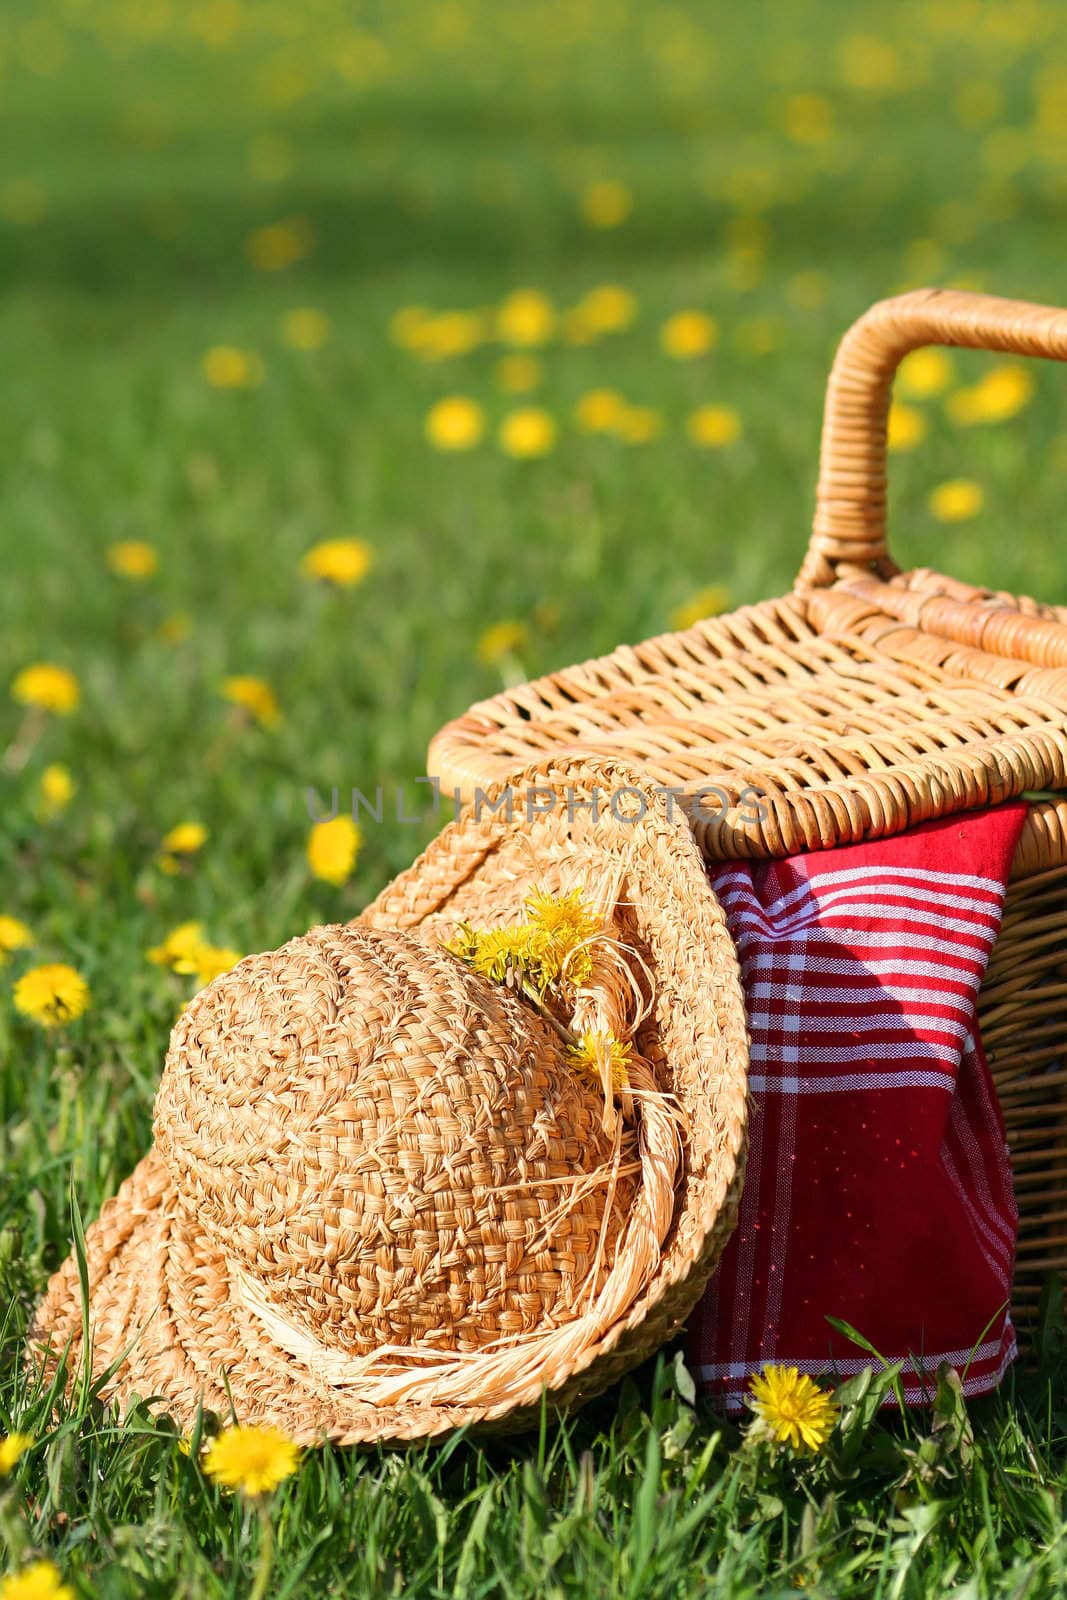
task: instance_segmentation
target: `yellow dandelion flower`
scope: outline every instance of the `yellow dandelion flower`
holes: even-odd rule
[[[783,105],[783,120],[787,136],[796,143],[807,145],[819,145],[828,143],[834,135],[833,108],[829,100],[819,94],[804,93],[790,96]]]
[[[291,348],[303,352],[312,352],[321,349],[327,341],[330,331],[329,318],[320,310],[310,307],[299,307],[288,312],[282,319],[280,330],[283,342]]]
[[[514,354],[503,357],[496,365],[494,373],[498,385],[504,392],[512,394],[524,394],[536,389],[543,380],[543,367],[536,357],[524,354]]]
[[[146,951],[147,959],[158,965],[179,970],[178,963],[189,960],[195,951],[205,944],[203,925],[198,921],[189,921],[178,925],[169,932],[160,944]]]
[[[555,446],[557,431],[556,424],[551,414],[541,408],[527,407],[512,411],[503,418],[498,434],[498,441],[501,449],[508,455],[516,459],[535,459],[548,454]]]
[[[890,90],[898,85],[902,76],[900,58],[891,43],[874,36],[856,34],[844,39],[839,48],[842,77],[849,86],[856,89],[869,91]]]
[[[731,445],[741,436],[742,428],[740,417],[734,409],[725,405],[706,404],[693,411],[687,419],[686,428],[691,440],[702,447],[716,449]]]
[[[113,543],[107,549],[107,561],[112,573],[133,581],[143,581],[152,576],[158,569],[158,556],[152,545],[142,540],[131,539]]]
[[[526,925],[517,924],[475,933],[473,944],[470,948],[469,963],[474,972],[495,982],[504,982],[512,971],[522,977],[529,977],[537,962],[533,931]]]
[[[80,704],[80,686],[77,678],[69,669],[49,663],[36,663],[22,669],[13,680],[10,693],[18,703],[63,715],[71,714]]]
[[[588,1031],[575,1044],[568,1047],[567,1059],[580,1075],[599,1088],[607,1078],[614,1090],[629,1089],[628,1068],[633,1060],[630,1046],[608,1033]]]
[[[331,583],[339,587],[350,588],[359,584],[370,569],[373,559],[373,550],[369,544],[356,538],[339,538],[319,542],[307,552],[301,561],[301,572],[304,577]]]
[[[581,197],[581,215],[587,226],[598,229],[610,229],[621,225],[632,214],[634,203],[632,193],[625,183],[618,180],[607,179],[595,182],[587,187]]]
[[[412,305],[399,308],[392,316],[389,325],[390,336],[394,343],[408,349],[415,349],[422,341],[427,323],[431,320],[431,314],[426,307]]]
[[[556,326],[556,312],[550,300],[541,291],[534,289],[519,289],[509,295],[499,308],[497,315],[497,333],[504,342],[519,346],[539,345],[551,338]]]
[[[314,228],[306,217],[292,217],[252,230],[246,241],[246,254],[250,262],[258,271],[273,272],[283,270],[305,258],[313,249],[316,241]]]
[[[0,1440],[0,1477],[10,1474],[20,1459],[35,1442],[33,1436],[27,1433],[16,1431]]]
[[[926,419],[922,412],[913,407],[895,401],[890,404],[887,422],[887,439],[889,451],[902,452],[913,449],[924,439],[927,429]]]
[[[935,488],[929,498],[929,506],[933,515],[938,521],[950,523],[968,520],[980,512],[984,503],[984,493],[980,486],[971,480],[955,479],[946,481]]]
[[[703,619],[721,614],[729,608],[730,596],[728,591],[723,585],[709,585],[698,591],[691,599],[674,609],[670,619],[672,627],[676,629],[688,629]]]
[[[590,391],[581,396],[575,409],[575,419],[579,427],[588,432],[606,432],[615,430],[626,409],[626,402],[622,394],[615,390],[603,388]]]
[[[1032,399],[1035,387],[1032,373],[1026,365],[1009,363],[998,366],[989,371],[976,385],[958,390],[947,398],[946,408],[951,419],[958,424],[966,426],[981,423],[996,423],[1017,415]]]
[[[485,319],[480,313],[469,311],[450,311],[425,318],[417,340],[409,346],[425,361],[439,361],[466,354],[482,342],[488,333]]]
[[[242,958],[241,953],[233,948],[198,943],[185,955],[173,962],[173,970],[179,974],[195,976],[198,988],[202,988],[233,968]]]
[[[186,821],[177,825],[166,833],[161,842],[161,848],[166,854],[185,855],[193,854],[200,850],[208,837],[208,829],[202,824],[195,821]]]
[[[905,396],[913,398],[926,398],[939,393],[947,387],[952,377],[952,362],[944,350],[934,347],[924,347],[909,353],[901,362],[895,377],[895,386]]]
[[[264,366],[258,354],[253,351],[232,345],[220,345],[209,348],[204,354],[201,362],[204,378],[211,387],[222,390],[231,390],[253,388],[262,383],[264,375]]]
[[[536,936],[535,945],[541,987],[563,976],[579,987],[591,973],[591,958],[588,948],[589,941],[601,931],[602,921],[599,915],[585,904],[580,888],[557,896],[536,888],[528,894],[524,903],[530,926]]]
[[[754,1409],[764,1425],[776,1440],[789,1444],[794,1451],[818,1451],[826,1442],[835,1427],[838,1409],[831,1397],[807,1376],[799,1373],[797,1367],[766,1365],[751,1382]]]
[[[24,922],[10,915],[0,914],[0,965],[6,964],[11,952],[32,946],[34,941],[31,931]]]
[[[13,995],[15,1007],[21,1014],[47,1028],[55,1028],[74,1020],[86,1011],[91,1001],[90,990],[84,978],[71,966],[61,963],[50,963],[30,969],[21,977],[15,986]]]
[[[507,657],[520,653],[528,643],[529,633],[527,626],[521,621],[516,619],[505,619],[492,624],[480,634],[476,648],[477,659],[487,665],[497,665]]]
[[[311,828],[307,844],[307,859],[311,872],[316,878],[339,887],[347,881],[355,866],[361,841],[360,829],[350,816],[340,814],[330,820],[318,822]]]
[[[475,401],[464,396],[454,395],[439,400],[431,409],[426,418],[425,431],[429,442],[439,450],[447,452],[465,451],[476,447],[484,435],[485,421],[483,410]]]
[[[203,1469],[210,1478],[225,1488],[238,1491],[251,1499],[272,1491],[296,1471],[300,1460],[300,1449],[283,1431],[270,1425],[244,1425],[226,1429],[211,1441],[203,1456]]]
[[[0,1583],[0,1600],[75,1600],[75,1592],[72,1587],[62,1582],[61,1574],[52,1562],[47,1560],[36,1560],[18,1572],[10,1573]]]
[[[676,313],[665,322],[661,330],[661,344],[666,353],[676,359],[693,359],[706,354],[717,342],[719,331],[716,320],[706,313],[694,310]]]
[[[662,432],[663,424],[662,416],[653,407],[628,405],[624,408],[615,425],[615,430],[620,438],[630,445],[641,445],[650,442]]]
[[[173,645],[181,643],[188,637],[191,630],[191,619],[187,613],[181,612],[176,612],[164,619],[159,628],[159,637],[163,642]]]
[[[262,680],[257,677],[248,675],[238,675],[225,678],[221,687],[221,693],[225,699],[245,711],[256,721],[266,728],[277,726],[281,720],[281,714],[273,690]]]
[[[748,356],[763,356],[771,353],[781,346],[783,338],[783,327],[780,321],[772,317],[753,317],[739,322],[735,327],[734,341],[739,351]]]
[[[76,792],[76,786],[68,768],[60,763],[53,763],[44,768],[39,780],[37,814],[41,820],[48,820],[60,814],[71,802]]]
[[[637,299],[631,291],[617,284],[603,284],[593,288],[584,296],[575,309],[594,333],[605,334],[626,330],[634,321],[637,314]]]

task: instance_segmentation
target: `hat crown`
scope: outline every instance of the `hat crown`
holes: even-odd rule
[[[606,1182],[613,1146],[601,1127],[602,1098],[575,1076],[558,1035],[525,1001],[471,973],[438,945],[403,933],[340,926],[315,929],[272,953],[249,958],[197,995],[175,1027],[156,1107],[156,1139],[181,1205],[222,1250],[236,1290],[324,1349],[358,1356],[387,1344],[473,1349],[499,1337],[565,1321],[606,1273],[635,1187],[625,1172]]]

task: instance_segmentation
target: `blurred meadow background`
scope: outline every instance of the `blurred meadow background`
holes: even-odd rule
[[[1062,302],[1067,204],[1067,20],[1056,0],[688,3],[303,0],[7,0],[0,28],[0,1067],[0,1291],[5,1319],[1,1423],[39,1437],[0,1496],[0,1534],[14,1563],[49,1549],[79,1594],[245,1594],[256,1532],[143,1414],[121,1429],[89,1406],[55,1429],[20,1375],[22,1335],[43,1280],[70,1247],[70,1184],[89,1219],[147,1146],[154,1089],[173,1016],[198,985],[240,955],[356,912],[439,825],[386,820],[312,836],[305,792],[383,788],[417,811],[427,742],[440,723],[501,686],[787,588],[803,557],[812,508],[823,388],[837,338],[874,298],[931,282]],[[660,1369],[552,1441],[398,1459],[327,1454],[290,1489],[275,1593],[475,1594],[706,1593],[1036,1594],[1063,1582],[1061,1401],[993,1402],[967,1455],[916,1462],[922,1434],[862,1420],[862,1466],[757,1473]],[[912,359],[900,376],[892,420],[892,533],[899,558],[1048,599],[1064,598],[1067,407],[1059,371],[956,353]]]

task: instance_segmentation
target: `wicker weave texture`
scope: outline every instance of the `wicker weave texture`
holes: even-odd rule
[[[907,352],[930,343],[1067,359],[1067,312],[959,292],[924,290],[875,305],[842,340],[828,388],[814,534],[794,593],[566,669],[480,703],[441,730],[431,745],[427,770],[468,796],[535,758],[587,752],[626,759],[678,792],[708,859],[778,856],[889,835],[934,817],[988,805],[1032,791],[1067,791],[1067,607],[973,586],[926,568],[900,573],[886,543],[886,427],[893,374]],[[1022,1217],[1015,1308],[1024,1321],[1032,1314],[1042,1273],[1067,1267],[1067,793],[1032,803],[1015,857],[1004,925],[980,1002],[984,1036],[1004,1107]]]
[[[569,801],[548,814],[466,813],[351,926],[317,929],[273,953],[250,957],[198,995],[176,1026],[155,1109],[155,1146],[88,1232],[94,1373],[115,1365],[107,1396],[158,1395],[187,1427],[199,1402],[226,1413],[228,1389],[243,1420],[272,1420],[303,1441],[327,1436],[345,1442],[424,1437],[475,1422],[514,1428],[535,1412],[546,1389],[555,1408],[581,1403],[657,1347],[686,1318],[734,1224],[744,1158],[748,1045],[736,955],[689,829],[656,795],[624,822],[580,804],[641,781],[629,769],[558,762],[532,772],[528,781]],[[633,1037],[634,1119],[609,1126],[602,1093],[575,1074],[557,1029],[514,994],[466,970],[439,942],[462,919],[489,928],[516,920],[532,887],[557,895],[580,887],[607,920],[602,952],[574,1002],[576,1020]],[[80,1358],[81,1311],[74,1258],[54,1277],[36,1320],[36,1338]]]

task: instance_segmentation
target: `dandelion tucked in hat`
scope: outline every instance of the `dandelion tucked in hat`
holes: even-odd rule
[[[317,928],[272,953],[248,957],[197,995],[175,1027],[154,1114],[155,1145],[87,1233],[91,1364],[108,1398],[157,1397],[187,1426],[199,1405],[280,1426],[299,1441],[420,1438],[474,1422],[516,1427],[535,1414],[545,1390],[554,1409],[583,1402],[649,1353],[685,1321],[734,1223],[743,1166],[748,1045],[735,951],[683,814],[621,766],[560,761],[531,771],[460,816],[352,925]],[[72,1257],[52,1280],[36,1321],[35,1338],[74,1369],[83,1357],[78,1267]]]

